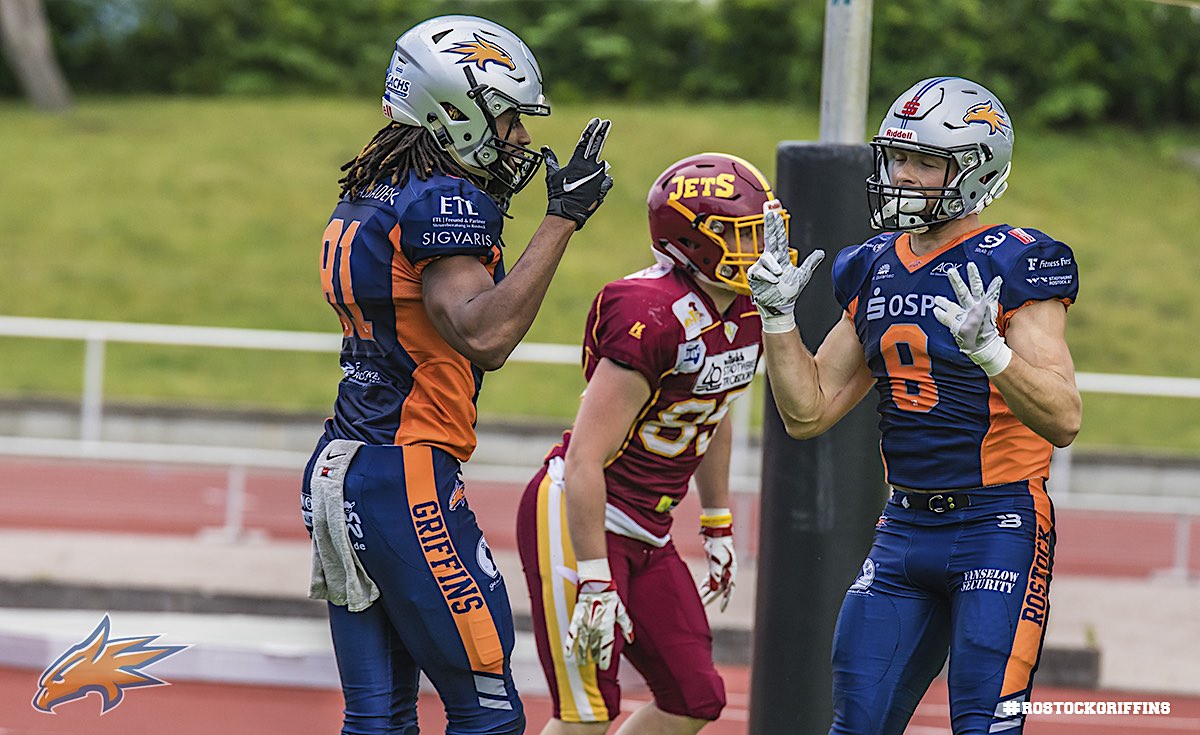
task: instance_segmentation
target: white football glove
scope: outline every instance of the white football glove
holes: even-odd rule
[[[748,281],[754,301],[762,319],[762,330],[767,333],[782,333],[792,330],[795,326],[794,313],[795,303],[800,293],[825,255],[823,250],[815,250],[798,266],[793,265],[789,254],[786,229],[778,200],[772,200],[763,204],[764,220],[764,251],[757,261],[747,270]]]
[[[948,270],[948,276],[957,298],[957,304],[942,296],[934,297],[934,314],[938,321],[950,329],[961,351],[984,370],[989,377],[999,374],[1010,364],[1012,351],[1000,335],[996,324],[1002,279],[997,275],[985,289],[976,263],[968,262],[967,267],[969,286],[963,281],[956,268]]]
[[[620,628],[626,643],[632,643],[634,638],[632,623],[612,579],[607,559],[592,559],[578,562],[578,596],[564,642],[565,658],[581,666],[594,663],[601,669],[607,670],[611,666],[616,637],[616,629]]]
[[[735,583],[737,568],[736,556],[733,544],[732,517],[728,508],[711,509],[705,508],[701,518],[701,533],[708,563],[708,576],[699,584],[699,592],[702,602],[706,606],[719,598],[721,602],[719,609],[723,613],[728,605]]]

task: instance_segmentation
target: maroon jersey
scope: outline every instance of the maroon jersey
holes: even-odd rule
[[[711,300],[686,273],[667,264],[659,264],[606,285],[595,299],[587,319],[583,361],[585,378],[589,380],[603,357],[643,374],[652,392],[619,451],[605,470],[607,497],[606,527],[609,531],[663,545],[671,524],[670,510],[686,495],[690,478],[701,461],[720,420],[727,414],[732,400],[747,388],[755,373],[761,348],[761,320],[749,296],[738,296],[722,315]],[[570,431],[548,457],[565,456]]]

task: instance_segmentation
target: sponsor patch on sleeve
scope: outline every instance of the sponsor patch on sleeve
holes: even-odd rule
[[[704,329],[716,323],[699,296],[690,292],[672,304],[672,311],[685,330],[685,339],[690,340],[695,339]]]
[[[1035,242],[1035,238],[1027,233],[1022,228],[1011,228],[1009,233],[1022,242],[1026,244],[1031,244]]]

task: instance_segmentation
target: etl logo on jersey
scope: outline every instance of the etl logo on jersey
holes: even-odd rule
[[[452,216],[456,215],[463,216],[479,216],[479,212],[476,209],[473,202],[466,198],[458,196],[440,196],[440,215]]]
[[[158,639],[158,635],[123,638],[110,638],[110,617],[106,614],[94,631],[80,643],[70,648],[44,671],[39,680],[39,688],[32,701],[33,707],[39,711],[53,714],[55,708],[65,703],[86,697],[90,693],[98,694],[102,703],[101,715],[121,704],[126,689],[170,684],[144,672],[145,667],[186,649],[189,645],[153,646],[149,645]]]

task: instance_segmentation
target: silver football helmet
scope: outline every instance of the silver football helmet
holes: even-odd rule
[[[497,131],[496,117],[513,108],[520,115],[550,115],[550,108],[544,99],[540,69],[531,51],[514,33],[495,23],[475,16],[442,16],[422,22],[398,38],[388,71],[382,103],[384,115],[399,123],[427,128],[440,145],[468,170],[488,180],[496,180],[508,196],[520,190],[532,179],[543,159],[538,151],[503,140],[506,131]]]
[[[1014,133],[1009,116],[998,98],[983,86],[962,78],[938,77],[921,81],[898,97],[885,116],[878,133],[870,142],[874,152],[874,173],[866,180],[872,227],[879,229],[924,232],[929,226],[977,213],[1004,193],[1010,171]],[[947,167],[946,179],[940,188],[922,189],[893,185],[890,175],[892,158],[898,150],[947,158],[953,164]]]

